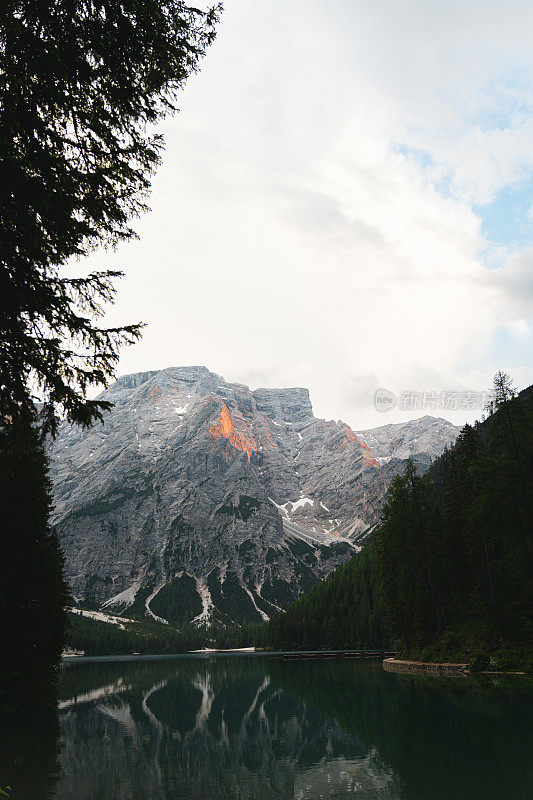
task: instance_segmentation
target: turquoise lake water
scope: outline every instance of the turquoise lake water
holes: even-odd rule
[[[379,664],[360,663],[342,658],[291,662],[275,656],[196,657],[69,663],[63,668],[58,716],[50,714],[12,726],[10,737],[2,742],[4,773],[11,780],[13,800],[251,800],[318,800],[322,798],[372,800],[529,800],[533,797],[533,683],[529,678],[434,679],[385,673]]]

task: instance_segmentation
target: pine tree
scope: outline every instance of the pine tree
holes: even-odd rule
[[[532,640],[531,596],[533,559],[532,528],[533,494],[530,468],[532,456],[533,406],[531,389],[516,395],[508,375],[500,371],[495,377],[493,399],[488,419],[474,427],[466,425],[453,447],[443,453],[421,479],[409,463],[404,474],[391,482],[378,535],[382,598],[394,635],[399,637],[404,654],[419,655],[430,647],[429,657],[448,657],[451,646],[461,658],[469,657],[476,648],[487,653],[502,647],[520,648],[526,651]]]
[[[13,675],[41,666],[44,675],[61,650],[64,634],[64,589],[58,544],[49,530],[50,495],[43,449],[31,421],[37,397],[43,404],[42,429],[54,435],[61,418],[86,426],[103,417],[111,403],[90,397],[93,388],[105,386],[114,375],[121,347],[139,338],[141,324],[108,327],[97,322],[115,295],[114,281],[121,273],[101,270],[83,277],[67,278],[62,271],[66,264],[101,247],[111,247],[135,237],[130,220],[145,210],[151,177],[159,163],[164,140],[152,127],[167,114],[176,111],[178,94],[213,40],[218,9],[202,11],[176,0],[144,0],[130,4],[116,0],[36,2],[32,0],[5,0],[0,5],[0,422],[0,505],[2,517],[2,564],[0,568],[0,631],[4,657],[2,667]]]
[[[99,326],[95,320],[114,296],[114,280],[120,273],[99,271],[85,277],[66,278],[59,271],[70,259],[82,257],[98,247],[112,246],[135,237],[130,220],[144,210],[151,177],[160,160],[164,140],[152,130],[155,123],[176,110],[179,92],[214,38],[217,10],[202,11],[177,0],[144,0],[128,4],[117,0],[35,2],[31,0],[2,0],[0,12],[0,414],[12,416],[33,406],[35,388],[47,405],[47,423],[53,431],[61,414],[84,426],[99,418],[108,405],[86,395],[92,387],[104,385],[114,372],[121,345],[133,342],[141,332],[138,324],[115,327]]]
[[[49,528],[52,503],[47,459],[41,435],[36,423],[25,414],[11,420],[6,420],[0,428],[0,505],[2,537],[2,557],[0,561],[0,640],[2,644],[2,658],[0,662],[4,677],[0,689],[18,690],[22,687],[26,694],[41,690],[44,682],[53,683],[56,669],[65,641],[66,611],[69,601],[69,593],[63,577],[63,559],[55,533]]]

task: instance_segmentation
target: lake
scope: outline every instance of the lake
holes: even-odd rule
[[[64,666],[59,692],[59,712],[12,724],[2,743],[3,774],[11,779],[13,800],[266,800],[307,800],[359,798],[365,800],[530,800],[533,796],[533,682],[528,678],[439,679],[384,673],[380,663],[362,663],[342,658],[293,662],[267,656],[208,656],[69,663]]]

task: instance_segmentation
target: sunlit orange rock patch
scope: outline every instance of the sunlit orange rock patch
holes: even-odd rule
[[[241,451],[247,453],[249,462],[252,453],[257,451],[257,445],[251,432],[236,430],[231,414],[224,402],[223,402],[218,420],[216,424],[211,425],[210,434],[213,439],[226,438],[232,446]]]
[[[343,444],[343,446],[347,446],[351,443],[358,443],[362,451],[363,458],[363,462],[365,466],[379,467],[379,463],[364,440],[360,439],[352,430],[349,425],[346,425],[346,440]]]

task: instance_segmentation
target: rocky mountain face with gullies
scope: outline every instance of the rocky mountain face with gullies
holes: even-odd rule
[[[86,430],[64,424],[50,449],[55,501],[55,523],[65,555],[68,580],[78,603],[131,617],[148,617],[175,625],[264,621],[354,554],[360,542],[378,521],[388,483],[410,456],[423,469],[455,438],[460,430],[445,420],[428,417],[402,424],[355,432],[345,423],[315,419],[306,388],[249,390],[245,385],[232,384],[203,367],[179,367],[121,377],[101,395],[115,405],[102,423]]]

